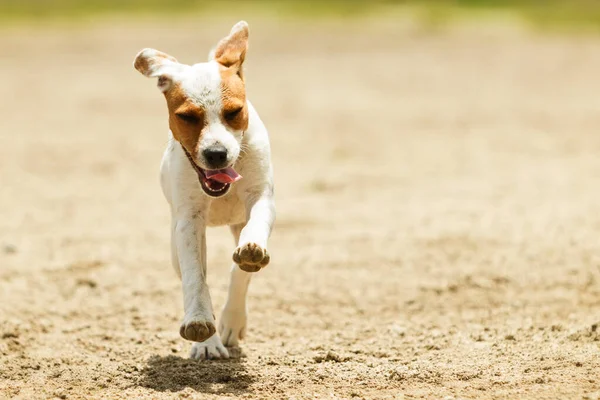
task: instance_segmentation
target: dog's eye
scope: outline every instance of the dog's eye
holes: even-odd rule
[[[240,108],[233,110],[225,112],[224,117],[227,121],[231,121],[235,119],[241,112],[243,108],[241,106]]]
[[[178,118],[185,122],[192,124],[196,124],[199,122],[199,118],[195,115],[187,114],[176,114]]]

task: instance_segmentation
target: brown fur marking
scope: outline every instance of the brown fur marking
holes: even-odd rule
[[[221,116],[222,122],[233,129],[243,131],[247,129],[248,125],[248,110],[246,102],[245,84],[243,79],[242,66],[248,46],[248,28],[246,23],[235,25],[231,34],[220,41],[215,52],[215,59],[220,64],[221,86],[221,96],[223,108]],[[241,106],[241,110],[234,118],[228,118],[231,112],[240,109]]]
[[[248,45],[248,36],[249,34],[247,25],[245,23],[241,26],[236,25],[234,29],[239,28],[235,31],[234,31],[228,36],[222,39],[217,46],[215,52],[215,60],[226,67],[238,66],[241,73],[241,65],[244,61]]]
[[[221,81],[221,90],[222,110],[221,119],[224,124],[230,126],[233,130],[244,131],[248,128],[248,108],[246,102],[245,84],[242,78],[238,75],[234,69],[230,68],[220,67]],[[240,112],[233,118],[227,118],[228,114],[238,109],[242,108]]]
[[[165,96],[167,103],[169,114],[169,126],[175,139],[181,143],[191,155],[195,157],[198,149],[198,145],[202,132],[206,126],[205,114],[203,108],[190,101],[178,84],[174,84],[170,89],[165,92]],[[177,114],[183,114],[197,119],[197,122],[191,122],[180,119]]]

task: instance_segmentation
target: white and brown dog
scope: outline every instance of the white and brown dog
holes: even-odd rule
[[[161,164],[161,187],[171,209],[171,248],[173,265],[182,280],[184,317],[180,330],[181,337],[194,342],[190,356],[197,359],[226,358],[230,356],[226,347],[235,347],[244,336],[247,323],[246,296],[251,274],[266,266],[270,260],[267,244],[275,218],[272,169],[268,133],[257,113],[246,97],[243,71],[242,67],[248,46],[248,24],[242,21],[234,26],[229,35],[220,41],[205,63],[186,65],[179,63],[175,58],[154,49],[144,49],[135,58],[134,67],[145,76],[158,78],[158,87],[166,98],[169,117],[170,139]],[[237,246],[233,253],[229,292],[218,326],[218,334],[207,282],[206,226],[229,225]]]

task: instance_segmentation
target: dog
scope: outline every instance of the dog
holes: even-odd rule
[[[267,266],[270,260],[267,244],[275,219],[273,172],[268,133],[258,114],[246,97],[243,65],[248,46],[248,23],[240,20],[210,53],[208,62],[191,65],[181,64],[172,56],[150,48],[142,49],[135,58],[134,67],[145,76],[158,79],[158,88],[166,98],[169,126],[169,142],[163,156],[160,171],[161,188],[171,210],[171,245],[172,263],[182,282],[184,316],[179,333],[183,338],[194,342],[190,356],[195,359],[229,358],[229,349],[239,347],[239,340],[244,338],[247,325],[246,295],[252,274]],[[218,332],[206,278],[207,268],[206,227],[229,225],[235,241],[228,296],[218,324]]]

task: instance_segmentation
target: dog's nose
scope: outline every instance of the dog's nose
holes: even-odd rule
[[[210,147],[203,150],[203,155],[208,165],[212,168],[217,169],[225,167],[227,162],[227,149],[222,145],[215,145]]]

